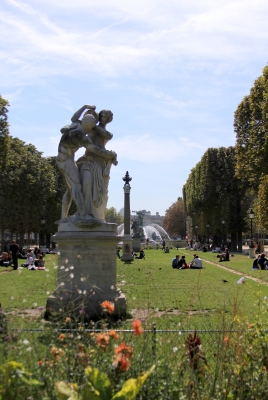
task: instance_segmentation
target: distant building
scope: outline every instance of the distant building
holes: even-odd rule
[[[150,211],[142,210],[144,213],[143,224],[144,226],[152,224],[160,224],[158,225],[162,226],[162,221],[163,223],[164,216],[160,216],[158,211],[157,213],[156,211],[156,215],[151,215],[151,213]]]
[[[151,212],[149,211],[143,210],[139,210],[142,211],[144,215],[143,222],[143,226],[149,225],[155,223],[160,225],[161,227],[164,217],[165,216],[160,216],[158,211],[157,213],[156,211],[156,215],[151,215]],[[124,208],[121,208],[119,212],[123,217],[124,215]],[[135,215],[136,217],[136,212],[132,212],[131,217],[132,220]]]

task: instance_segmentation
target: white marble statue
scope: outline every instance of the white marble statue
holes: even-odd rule
[[[104,214],[107,203],[107,197],[109,176],[111,164],[117,165],[116,153],[105,149],[105,144],[112,138],[112,134],[105,129],[107,123],[112,121],[113,114],[107,110],[101,111],[99,116],[95,110],[96,106],[85,105],[74,114],[72,118],[72,124],[61,128],[62,136],[59,145],[58,154],[56,161],[58,168],[64,175],[67,186],[67,190],[63,197],[62,204],[62,209],[61,222],[67,221],[69,209],[72,201],[76,204],[77,210],[76,214],[72,218],[72,222],[77,222],[95,220],[104,221]],[[85,155],[79,159],[76,164],[74,158],[75,152],[82,147],[86,147]],[[85,110],[86,110],[81,121],[79,118]],[[97,124],[100,118],[99,124]]]

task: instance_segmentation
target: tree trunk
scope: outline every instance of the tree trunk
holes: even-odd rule
[[[22,232],[20,232],[19,237],[19,247],[24,247],[24,233]]]
[[[238,238],[238,252],[241,253],[242,253],[242,231],[238,231],[240,232],[237,232]]]
[[[231,233],[231,252],[237,252],[237,237],[236,233]]]
[[[38,245],[37,234],[35,231],[34,236],[34,246],[37,246]]]
[[[4,244],[5,240],[4,235],[4,229],[2,229],[1,232],[1,252],[5,251],[4,250]]]
[[[50,233],[47,233],[45,238],[46,242],[46,246],[49,250],[50,246],[50,240],[51,236]]]

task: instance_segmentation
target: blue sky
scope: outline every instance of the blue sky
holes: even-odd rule
[[[190,0],[142,0],[105,0],[101,1],[81,0],[29,0],[25,1],[2,0],[0,7],[1,35],[0,54],[1,95],[10,102],[9,117],[11,135],[33,144],[47,156],[56,155],[58,143],[61,137],[60,128],[68,123],[73,113],[85,104],[95,104],[99,111],[104,108],[112,110],[115,119],[106,127],[115,135],[106,147],[117,152],[119,164],[111,170],[108,207],[114,206],[119,210],[123,205],[123,177],[128,169],[131,178],[131,210],[145,209],[165,215],[165,211],[181,194],[182,188],[191,170],[201,158],[207,148],[234,145],[233,114],[238,104],[249,91],[254,81],[261,73],[268,60],[268,2],[261,0],[250,1]]]

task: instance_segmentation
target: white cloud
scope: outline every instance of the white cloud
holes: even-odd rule
[[[1,75],[7,76],[6,85],[30,84],[38,82],[39,78],[59,75],[74,76],[78,74],[85,75],[91,73],[99,75],[119,77],[135,74],[156,75],[160,73],[177,73],[184,66],[194,64],[194,68],[201,68],[204,60],[209,68],[215,69],[215,61],[223,61],[228,59],[234,68],[240,68],[241,63],[254,49],[256,54],[260,48],[267,51],[268,35],[267,17],[268,3],[258,0],[254,3],[247,1],[223,1],[206,2],[201,6],[194,0],[186,7],[182,1],[167,1],[164,6],[162,2],[147,0],[142,2],[138,0],[132,3],[120,1],[116,2],[106,1],[98,3],[92,1],[62,2],[43,2],[31,0],[26,3],[13,0],[7,0],[7,7],[0,10],[0,20],[3,26]],[[64,18],[67,9],[71,8],[74,16]]]
[[[159,135],[157,138],[152,135],[142,135],[138,137],[126,136],[122,139],[118,140],[114,140],[108,145],[109,149],[115,149],[118,155],[118,159],[126,159],[134,161],[137,161],[149,164],[154,162],[165,162],[175,160],[179,157],[181,159],[185,157],[196,148],[206,151],[207,146],[194,141],[186,137],[179,137],[175,140],[169,139],[165,137],[160,138]]]

